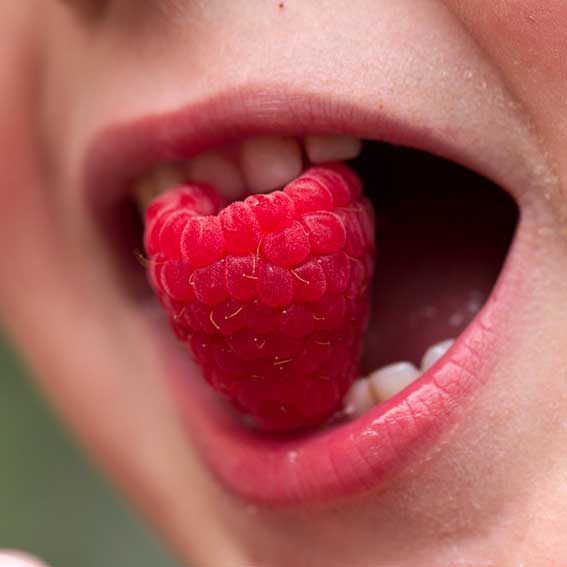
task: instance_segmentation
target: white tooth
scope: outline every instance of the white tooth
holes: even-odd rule
[[[355,381],[347,393],[345,400],[345,413],[353,417],[359,417],[369,411],[376,403],[370,389],[369,381],[365,378],[362,378]]]
[[[311,163],[321,163],[329,161],[337,161],[355,158],[360,154],[362,144],[360,139],[346,136],[311,136],[305,138],[304,142],[307,155]]]
[[[246,140],[241,145],[241,164],[247,186],[252,192],[261,193],[281,188],[301,173],[302,167],[302,157],[299,143],[294,138],[274,137],[259,137]]]
[[[382,402],[388,400],[414,381],[420,374],[417,368],[412,364],[408,362],[400,362],[382,368],[375,371],[370,374],[369,379],[372,391],[377,401]]]
[[[244,182],[243,177],[237,165],[232,161],[217,152],[211,151],[199,155],[191,159],[187,166],[187,170],[188,176],[191,181],[208,183],[218,190],[221,194],[230,199],[236,199],[242,196],[244,189]]]
[[[180,166],[171,164],[165,164],[145,175],[135,186],[135,195],[137,203],[143,212],[147,206],[154,198],[168,190],[186,181],[186,175]]]
[[[430,347],[426,352],[423,357],[421,364],[422,373],[428,370],[437,363],[451,347],[454,343],[454,339],[448,339]]]

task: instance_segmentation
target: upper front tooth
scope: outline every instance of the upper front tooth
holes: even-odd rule
[[[172,164],[164,164],[143,177],[136,185],[135,190],[136,200],[140,208],[144,211],[153,199],[168,190],[180,184],[184,183],[186,179],[186,175],[182,170],[180,166]]]
[[[299,143],[294,138],[274,137],[259,137],[249,139],[244,141],[241,148],[241,165],[245,179],[250,190],[257,193],[270,191],[281,188],[301,173],[302,167],[302,157]]]
[[[353,383],[348,392],[345,398],[345,411],[349,416],[358,417],[368,412],[375,404],[374,397],[370,390],[370,385],[368,379],[364,378],[360,378]]]
[[[372,392],[378,402],[386,401],[401,391],[418,377],[420,373],[416,367],[410,362],[399,362],[379,369],[371,373],[369,379]]]
[[[196,156],[190,161],[187,167],[188,176],[191,181],[208,183],[216,189],[224,196],[230,199],[236,199],[242,196],[244,189],[244,183],[242,175],[237,165],[232,161],[222,155],[219,152],[211,151]]]
[[[451,347],[454,343],[454,339],[448,339],[430,347],[426,352],[423,357],[421,364],[421,368],[423,372],[428,370],[438,362]]]
[[[362,143],[360,139],[346,136],[310,136],[305,138],[305,146],[308,157],[311,163],[321,163],[331,161],[340,161],[354,158],[358,156],[361,150]]]

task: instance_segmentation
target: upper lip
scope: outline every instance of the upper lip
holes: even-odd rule
[[[265,439],[237,428],[207,400],[200,384],[194,384],[192,396],[186,396],[187,383],[184,379],[180,395],[190,410],[183,412],[195,441],[218,478],[233,491],[250,499],[286,503],[325,499],[372,487],[389,475],[421,446],[454,419],[453,409],[461,403],[461,399],[486,380],[499,351],[499,329],[507,324],[509,314],[524,292],[521,287],[508,285],[509,273],[521,269],[515,258],[526,251],[522,238],[517,237],[495,291],[483,309],[443,359],[409,388],[357,421],[307,438],[291,438],[281,442]],[[152,116],[107,128],[96,137],[89,149],[84,171],[88,198],[98,205],[115,202],[128,183],[154,164],[166,160],[182,159],[229,141],[256,134],[295,135],[340,133],[415,147],[459,162],[486,175],[509,191],[520,204],[530,192],[529,162],[521,144],[492,151],[498,139],[491,140],[489,131],[482,145],[469,137],[466,129],[432,129],[427,122],[387,114],[383,107],[359,108],[337,100],[275,88],[256,88],[225,93],[166,115]],[[164,373],[179,379],[192,371],[183,353],[178,354],[167,339],[164,344],[168,354],[163,359]],[[163,338],[164,329],[159,325],[157,342]],[[523,216],[518,235],[522,233]]]
[[[440,123],[439,128],[423,114],[388,111],[388,97],[371,108],[361,107],[328,96],[322,97],[311,92],[292,91],[284,85],[247,87],[220,93],[204,100],[195,101],[185,107],[168,113],[146,116],[102,128],[87,147],[82,170],[82,182],[88,202],[97,206],[114,202],[133,181],[158,162],[186,159],[202,151],[249,136],[267,134],[298,136],[309,135],[344,134],[364,139],[373,139],[420,149],[458,162],[488,177],[508,191],[521,203],[532,180],[534,148],[524,136],[513,136],[504,142],[501,136],[506,127],[490,128],[490,118],[449,126]],[[486,135],[482,140],[478,140],[478,130],[485,127]],[[509,128],[517,132],[517,123],[512,119]]]

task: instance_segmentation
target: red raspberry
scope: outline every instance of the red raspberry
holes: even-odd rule
[[[311,168],[281,191],[265,195],[254,195],[221,209],[221,203],[213,190],[205,185],[182,186],[159,196],[149,207],[146,216],[145,243],[150,259],[149,280],[170,318],[175,335],[186,344],[209,384],[241,411],[251,415],[266,429],[281,430],[318,425],[340,408],[342,399],[357,374],[357,366],[368,313],[368,293],[374,251],[372,206],[361,194],[361,181],[345,164],[329,164]]]

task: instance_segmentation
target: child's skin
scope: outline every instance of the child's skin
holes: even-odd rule
[[[561,0],[285,0],[281,3],[269,0],[11,0],[3,7],[0,59],[0,241],[0,305],[6,326],[49,397],[89,449],[189,564],[209,566],[269,565],[334,566],[567,565],[567,198],[567,3]],[[428,117],[449,116],[454,130],[477,122],[486,141],[498,139],[503,155],[520,153],[533,179],[530,196],[542,214],[532,245],[541,248],[537,265],[526,266],[526,277],[534,281],[534,292],[522,313],[514,341],[466,416],[438,451],[382,489],[326,508],[274,510],[247,506],[228,497],[201,463],[176,413],[139,312],[123,293],[108,257],[108,244],[95,229],[81,199],[80,170],[87,146],[101,129],[130,118],[176,109],[222,92],[251,85],[276,85],[353,102],[361,110],[386,99],[386,111],[402,118],[413,111]]]

